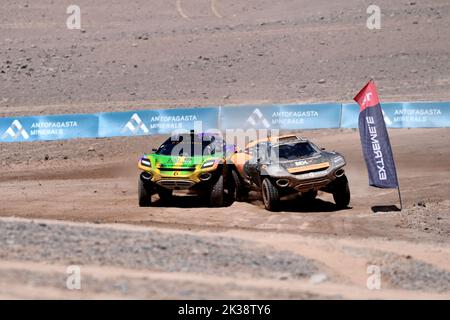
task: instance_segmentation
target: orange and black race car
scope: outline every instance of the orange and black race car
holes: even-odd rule
[[[303,197],[311,200],[315,198],[319,190],[331,193],[338,208],[346,208],[350,201],[350,192],[347,178],[343,168],[346,164],[344,157],[338,153],[325,151],[306,139],[300,138],[294,135],[270,137],[249,143],[244,150],[233,155],[230,160],[234,165],[233,175],[237,200],[244,200],[250,190],[256,190],[261,192],[266,209],[272,211],[279,209],[280,197],[295,193],[301,193]]]

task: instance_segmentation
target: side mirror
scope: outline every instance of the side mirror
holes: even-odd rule
[[[321,150],[324,151],[327,149],[323,147],[322,146]]]
[[[156,148],[152,148],[152,152],[156,152],[158,150]]]

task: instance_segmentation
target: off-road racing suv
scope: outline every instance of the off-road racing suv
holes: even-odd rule
[[[185,134],[170,137],[157,149],[153,149],[152,153],[144,154],[139,161],[138,167],[141,171],[138,182],[138,190],[139,206],[143,207],[152,205],[151,196],[157,193],[162,201],[169,202],[175,190],[185,190],[189,195],[193,193],[208,197],[210,205],[216,207],[224,205],[224,193],[227,185],[234,187],[233,180],[228,178],[225,156],[228,150],[231,155],[235,151],[226,149],[234,147],[226,145],[221,137],[204,133],[196,134],[192,132]],[[234,190],[230,192],[234,195]]]
[[[256,190],[261,192],[266,210],[275,211],[279,209],[280,197],[296,193],[301,193],[303,199],[312,200],[317,196],[318,189],[332,194],[337,207],[342,208],[347,207],[350,201],[350,192],[347,178],[343,168],[346,164],[344,157],[338,153],[325,151],[319,148],[310,141],[293,135],[272,137],[249,143],[243,152],[234,154],[230,160],[235,164],[232,172],[237,200],[244,200],[250,190]]]

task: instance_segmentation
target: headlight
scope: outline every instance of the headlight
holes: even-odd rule
[[[333,158],[333,162],[335,166],[337,166],[344,165],[345,163],[345,159],[341,156],[335,156],[337,157]]]
[[[141,161],[141,165],[148,167],[151,167],[151,161],[148,159],[142,158]]]
[[[202,168],[207,168],[211,167],[215,164],[215,160],[208,160],[204,162],[202,166]]]

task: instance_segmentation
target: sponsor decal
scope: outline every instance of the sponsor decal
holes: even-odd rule
[[[268,120],[265,118],[263,114],[259,108],[256,108],[252,113],[245,123],[246,126],[256,127],[260,124],[261,124],[266,128],[270,128],[270,124]]]
[[[427,109],[421,108],[416,109],[395,109],[394,114],[394,122],[401,122],[399,123],[408,122],[422,122],[422,123],[430,121],[430,118],[442,116],[442,111],[439,109],[435,109],[431,108]],[[389,125],[391,124],[385,122]]]
[[[371,116],[367,116],[366,121],[370,136],[371,147],[373,152],[373,155],[378,172],[378,176],[380,180],[387,180],[387,178],[384,161],[383,155],[380,144],[378,138],[377,129],[375,125],[375,119]]]
[[[30,137],[29,135],[23,127],[20,121],[18,120],[14,120],[11,125],[4,133],[2,136],[2,139],[6,139],[9,136],[14,139],[19,138],[17,137],[22,136],[22,138],[26,140]]]
[[[388,117],[384,111],[383,109],[382,111],[383,117],[386,124],[386,125],[391,126],[393,123],[389,117]]]
[[[78,127],[78,123],[75,121],[53,122],[50,122],[46,121],[48,122],[34,122],[31,126],[30,135],[34,136],[38,136],[43,135],[43,136],[54,135],[60,135],[64,134],[64,129],[70,128],[74,128]]]
[[[360,137],[364,156],[368,171],[369,179],[369,185],[381,188],[398,188],[398,182],[396,170],[384,116],[381,107],[374,82],[370,81],[357,95],[354,99],[360,106],[359,123]]]
[[[198,117],[195,115],[179,115],[169,116],[163,115],[160,115],[156,116],[152,116],[150,119],[150,123],[149,125],[150,129],[182,129],[183,127],[183,122],[186,123],[195,122],[193,121],[198,121]]]
[[[133,134],[137,134],[140,130],[145,133],[149,133],[149,130],[137,113],[134,113],[131,117],[127,124],[123,127],[122,132],[124,132],[128,130]]]
[[[300,167],[289,168],[287,169],[289,173],[298,173],[305,172],[313,170],[318,170],[322,169],[324,170],[329,168],[330,164],[329,162],[326,162],[322,163],[316,164]]]
[[[306,160],[302,160],[300,161],[296,161],[295,164],[296,166],[300,166],[307,165],[309,162]]]
[[[319,112],[314,110],[306,110],[304,111],[283,111],[273,112],[272,117],[272,123],[273,125],[277,124],[286,125],[304,124],[305,122],[305,118],[310,118],[319,117]]]

